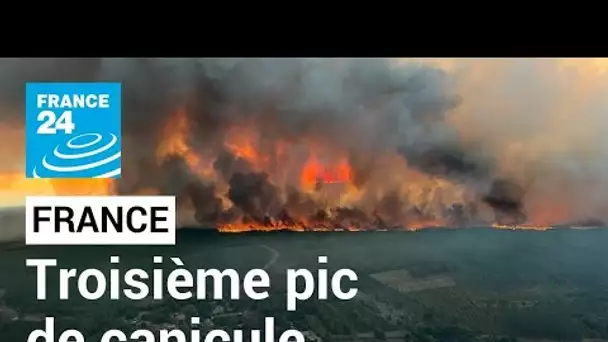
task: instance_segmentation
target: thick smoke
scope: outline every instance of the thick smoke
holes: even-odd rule
[[[3,242],[16,240],[22,237],[24,233],[25,221],[25,212],[24,208],[16,207],[10,207],[8,208],[0,208],[0,218],[1,226],[0,243]]]
[[[546,210],[541,205],[559,199],[570,211],[564,219],[598,218],[604,203],[598,190],[607,186],[605,168],[608,154],[599,139],[607,130],[602,92],[585,108],[572,97],[571,108],[555,108],[556,97],[570,91],[584,96],[584,89],[569,89],[554,61],[520,61],[516,62],[462,61],[448,68],[380,59],[7,59],[0,61],[0,100],[3,124],[22,127],[22,106],[24,81],[120,81],[123,85],[123,178],[115,185],[118,193],[137,193],[149,189],[177,196],[184,207],[191,207],[196,221],[201,225],[228,224],[237,220],[259,225],[343,226],[368,225],[389,228],[411,223],[440,221],[448,225],[465,225],[479,221],[521,224],[533,217],[530,213]],[[352,173],[349,181],[356,189],[357,199],[345,198],[344,190],[330,184],[317,184],[314,189],[302,190],[301,171],[310,156],[312,146],[322,157],[321,163],[346,157]],[[172,118],[179,112],[184,114],[186,143],[190,153],[211,161],[210,174],[201,172],[202,165],[188,161],[186,153],[173,153],[159,158],[159,150],[166,141]],[[573,209],[569,201],[557,198],[567,186],[573,196],[592,196],[592,205]],[[255,135],[255,151],[239,153],[229,143]],[[432,185],[417,188],[421,181]],[[594,144],[584,148],[585,139]],[[596,84],[587,91],[598,91]],[[596,119],[599,125],[588,125]]]
[[[608,72],[608,60],[578,59],[569,60],[551,59],[497,59],[493,60],[458,60],[451,66],[443,65],[445,69],[458,76],[456,81],[459,94],[465,99],[450,117],[454,127],[458,128],[461,141],[474,141],[483,149],[484,155],[493,156],[501,178],[508,179],[517,184],[512,191],[514,196],[521,199],[522,210],[528,221],[546,224],[556,223],[586,221],[590,218],[607,220],[608,202],[604,195],[608,189],[608,140]]]

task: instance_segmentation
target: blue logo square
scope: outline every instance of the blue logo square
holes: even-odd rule
[[[36,83],[28,82],[26,86],[26,120],[26,142],[25,153],[27,178],[121,178],[121,83]]]

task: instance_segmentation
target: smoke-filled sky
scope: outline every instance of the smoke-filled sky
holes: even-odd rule
[[[199,224],[244,225],[353,226],[358,219],[368,225],[411,226],[490,223],[546,225],[608,218],[608,201],[602,196],[608,185],[608,88],[608,60],[494,59],[127,59],[38,59],[34,60],[0,59],[0,117],[3,188],[0,192],[4,205],[18,204],[26,193],[83,193],[111,191],[121,193],[162,193],[178,195],[185,211]],[[23,102],[25,81],[91,81],[96,80],[123,81],[123,179],[118,182],[24,180],[23,175]]]
[[[519,180],[528,188],[527,203],[529,212],[536,212],[559,219],[580,219],[591,216],[606,218],[608,202],[604,196],[608,182],[608,150],[606,142],[608,126],[608,59],[575,59],[567,60],[529,59],[505,60],[469,60],[457,61],[445,67],[459,78],[458,91],[465,100],[455,112],[453,118],[462,138],[478,142],[499,161],[501,172]],[[549,212],[544,213],[547,203],[551,203]]]

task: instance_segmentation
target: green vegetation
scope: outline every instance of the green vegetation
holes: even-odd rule
[[[9,311],[0,311],[0,336],[2,341],[22,341],[31,330],[41,327],[43,322],[23,320],[28,315],[48,315],[57,317],[57,329],[78,328],[92,338],[111,328],[135,329],[145,325],[170,324],[182,328],[176,312],[187,318],[197,315],[211,327],[262,329],[265,316],[274,316],[279,330],[293,328],[313,331],[325,341],[335,342],[384,340],[393,342],[422,341],[476,341],[509,342],[521,338],[561,341],[579,341],[584,338],[608,340],[608,274],[604,263],[608,258],[608,231],[553,231],[543,232],[470,229],[466,230],[433,230],[417,232],[347,233],[290,233],[221,235],[213,232],[181,232],[176,247],[30,247],[0,246],[0,289],[4,290],[0,306],[17,312],[20,319],[12,320]],[[234,268],[243,272],[266,265],[272,255],[263,245],[276,250],[280,256],[268,270],[271,275],[271,298],[263,301],[145,301],[140,303],[104,300],[93,302],[77,299],[62,301],[57,298],[57,276],[50,276],[49,301],[35,301],[35,271],[25,267],[25,258],[55,257],[63,268],[96,268],[109,270],[109,255],[121,255],[121,269],[136,267],[152,270],[152,255],[179,256],[188,268]],[[329,272],[346,267],[354,269],[359,275],[360,296],[350,301],[331,300],[300,302],[296,312],[285,311],[284,269],[303,267],[315,271],[318,255],[327,255]],[[398,287],[409,282],[437,278],[449,278],[455,285],[434,288]],[[389,286],[369,276],[391,270],[406,270],[410,278],[393,280]]]

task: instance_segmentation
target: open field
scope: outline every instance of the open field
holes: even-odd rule
[[[392,271],[388,271],[379,273],[371,274],[371,277],[389,287],[395,289],[400,292],[405,293],[420,291],[439,288],[455,286],[455,282],[448,276],[439,275],[437,276],[432,276],[420,279],[412,278],[407,270],[396,270]]]
[[[584,339],[608,339],[608,230],[559,230],[542,232],[481,229],[407,232],[219,234],[211,231],[184,231],[179,234],[177,247],[26,247],[15,244],[0,245],[0,308],[0,336],[15,336],[17,342],[32,327],[41,326],[34,318],[44,314],[62,317],[73,326],[80,325],[94,337],[100,329],[114,327],[123,316],[158,310],[159,321],[194,304],[200,317],[210,317],[218,304],[214,302],[165,303],[158,309],[143,309],[131,302],[111,301],[90,302],[76,299],[67,303],[52,296],[45,302],[35,301],[35,272],[25,267],[25,258],[56,257],[61,267],[109,269],[109,255],[121,255],[121,267],[137,267],[152,269],[152,255],[179,256],[188,268],[235,268],[243,273],[252,268],[267,268],[272,278],[271,299],[262,302],[240,301],[222,305],[232,312],[250,312],[249,316],[236,314],[257,328],[263,327],[251,314],[275,316],[283,326],[294,325],[302,330],[312,329],[325,337],[364,334],[375,331],[407,331],[413,340],[425,341],[427,335],[441,341],[482,340],[498,340],[496,336],[524,338],[532,340],[577,341]],[[342,301],[336,300],[303,302],[295,314],[284,311],[284,269],[303,267],[315,272],[319,255],[327,255],[329,274],[339,268],[353,268],[358,274],[362,300]],[[239,325],[238,318],[214,323],[229,327]],[[56,283],[50,283],[49,293],[57,293]],[[455,338],[440,339],[443,333]]]

